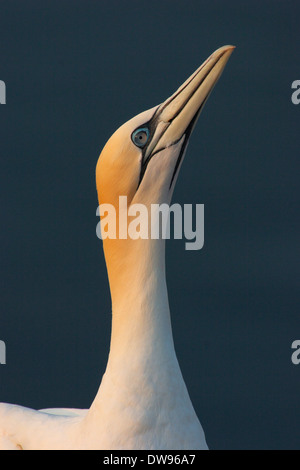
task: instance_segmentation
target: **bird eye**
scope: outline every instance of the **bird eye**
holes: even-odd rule
[[[148,140],[150,134],[148,128],[141,128],[139,129],[138,129],[133,132],[131,137],[134,144],[139,147],[141,148],[144,147]]]

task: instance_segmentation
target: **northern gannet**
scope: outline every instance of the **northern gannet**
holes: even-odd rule
[[[165,274],[165,241],[161,239],[113,239],[105,238],[103,244],[112,300],[112,328],[110,350],[107,367],[95,399],[88,410],[60,409],[33,410],[22,406],[0,403],[0,450],[51,450],[76,449],[183,450],[207,449],[204,432],[192,405],[177,359],[173,342]],[[213,53],[183,84],[171,97],[161,104],[136,116],[120,127],[107,142],[98,160],[96,171],[96,180],[99,204],[109,203],[117,208],[119,195],[126,195],[130,204],[141,203],[148,207],[152,204],[170,203],[174,187],[189,138],[205,102],[223,70],[233,50],[234,46],[224,46]]]

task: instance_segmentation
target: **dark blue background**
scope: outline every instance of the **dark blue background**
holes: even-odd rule
[[[168,241],[167,256],[168,285],[177,353],[190,394],[205,431],[210,449],[299,449],[299,417],[300,366],[291,363],[291,342],[300,338],[299,305],[299,176],[300,107],[291,103],[291,83],[300,78],[300,54],[299,1],[143,1],[14,1],[0,4],[0,77],[7,85],[7,104],[0,107],[1,288],[0,297],[0,337],[7,345],[7,365],[0,365],[0,400],[32,407],[89,407],[98,388],[107,360],[110,331],[110,300],[102,247],[95,233],[97,199],[95,185],[95,166],[102,147],[114,130],[132,116],[163,101],[218,47],[229,43],[237,46],[199,121],[191,140],[172,202],[205,204],[205,247],[198,252],[184,250],[184,241]]]

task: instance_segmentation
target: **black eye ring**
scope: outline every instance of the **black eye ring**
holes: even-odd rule
[[[149,138],[150,134],[149,129],[147,128],[141,128],[137,129],[133,132],[131,137],[132,141],[137,147],[142,148],[145,146]]]

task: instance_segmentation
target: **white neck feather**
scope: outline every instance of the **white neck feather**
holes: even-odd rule
[[[107,366],[106,375],[112,375],[128,389],[139,391],[142,383],[153,383],[154,376],[161,375],[164,369],[169,367],[171,361],[176,361],[172,333],[168,298],[165,275],[165,249],[163,240],[126,240],[126,257],[115,254],[118,261],[118,267],[111,266],[113,259],[106,256],[112,295],[112,327],[110,352]],[[119,248],[123,248],[122,244],[117,243]],[[164,380],[161,376],[159,380]]]

